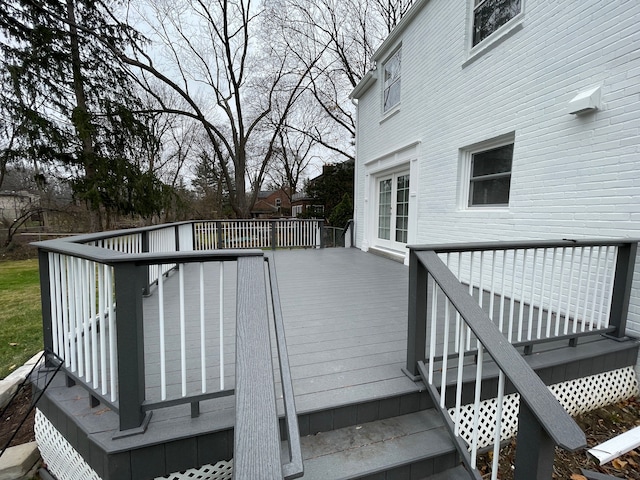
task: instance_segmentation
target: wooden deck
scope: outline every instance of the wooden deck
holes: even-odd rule
[[[302,436],[418,411],[429,407],[422,382],[412,382],[402,371],[406,361],[408,284],[408,268],[400,263],[354,249],[330,249],[280,250],[269,253],[276,266],[296,403]],[[235,412],[233,396],[200,402],[200,416],[192,418],[189,404],[155,410],[145,433],[123,438],[113,438],[118,431],[118,415],[104,406],[91,408],[87,391],[79,386],[66,388],[63,374],[58,374],[39,407],[56,427],[103,478],[140,478],[157,476],[232,457]],[[548,384],[634,363],[638,348],[597,337],[574,348],[549,343],[527,359]],[[187,326],[187,388],[190,393],[200,388],[200,338],[199,321],[198,264],[185,268],[185,319]],[[165,314],[168,396],[180,396],[180,376],[179,303],[177,289],[179,274],[173,272],[165,280]],[[146,395],[148,401],[159,401],[160,359],[158,305],[156,291],[144,300],[145,324]],[[235,351],[235,271],[225,267],[225,322],[224,342],[225,388],[233,387]],[[219,343],[217,321],[206,328],[207,364],[207,382],[213,391],[219,384]],[[219,294],[215,287],[219,266],[211,264],[205,268],[205,284],[212,282],[204,304],[215,321]],[[271,343],[276,367],[276,344],[272,337]],[[284,410],[277,387],[280,414]]]
[[[304,412],[416,390],[415,384],[406,378],[401,369],[406,359],[407,267],[394,261],[366,254],[356,249],[309,249],[305,250],[280,250],[270,255],[276,266],[290,362],[298,411]],[[185,310],[187,338],[187,392],[197,391],[201,387],[199,309],[200,298],[195,284],[199,281],[198,265],[188,265],[185,270]],[[165,281],[165,319],[168,396],[179,396],[181,391],[178,274],[173,272]],[[218,284],[219,264],[206,264],[204,274],[207,293],[211,292],[204,301],[209,323],[206,329],[207,361],[207,384],[209,389],[219,387]],[[160,400],[160,354],[157,288],[144,303],[147,400]],[[235,371],[235,269],[229,264],[225,269],[224,360],[224,388],[233,388]],[[274,363],[277,367],[277,350],[273,339]]]

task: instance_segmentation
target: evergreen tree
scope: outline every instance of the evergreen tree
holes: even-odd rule
[[[12,155],[23,159],[36,158],[41,162],[62,163],[70,174],[76,197],[87,202],[95,215],[92,229],[109,228],[111,215],[115,213],[148,216],[161,210],[167,198],[167,190],[148,167],[144,152],[152,150],[156,141],[147,125],[147,119],[135,112],[141,110],[141,104],[128,71],[115,54],[143,40],[138,33],[114,19],[117,4],[88,0],[1,0],[0,31],[1,35],[4,117],[19,127],[16,132],[19,141],[14,142]]]

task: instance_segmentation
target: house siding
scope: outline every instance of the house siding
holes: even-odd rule
[[[401,43],[403,52],[401,103],[399,111],[383,119],[381,103],[381,77],[359,97],[356,186],[356,245],[366,250],[373,240],[366,238],[367,209],[375,203],[374,193],[367,191],[368,165],[374,160],[418,141],[416,177],[411,177],[417,220],[412,227],[414,243],[607,237],[640,238],[640,21],[640,1],[547,1],[525,0],[523,22],[502,40],[469,59],[469,2],[419,1],[420,11],[393,44],[384,46],[389,54]],[[515,137],[509,209],[467,209],[461,207],[462,171],[461,149],[514,131]],[[580,92],[601,85],[602,103],[599,111],[579,116],[568,114],[568,102]],[[640,264],[638,260],[629,312],[628,333],[640,337]],[[377,74],[387,56],[380,55]]]

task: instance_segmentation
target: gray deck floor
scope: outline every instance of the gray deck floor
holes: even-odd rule
[[[406,360],[408,268],[402,264],[353,249],[335,248],[330,249],[282,250],[271,253],[276,266],[297,409],[300,413],[413,391],[418,388],[400,371]],[[185,271],[187,392],[200,393],[200,351],[198,265],[189,265]],[[181,390],[178,282],[178,273],[172,273],[165,281],[165,319],[168,397],[180,397]],[[145,344],[147,399],[153,401],[160,400],[160,355],[157,289],[145,300]],[[208,389],[217,389],[219,384],[218,287],[214,284],[219,277],[218,264],[205,265],[205,285],[210,283],[204,309],[212,320],[206,331]],[[225,267],[224,375],[226,388],[233,388],[235,348],[235,270],[229,266]],[[215,400],[208,403],[228,409],[228,402]],[[273,340],[274,364],[277,368],[277,350]]]

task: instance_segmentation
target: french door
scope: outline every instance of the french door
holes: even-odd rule
[[[409,171],[405,171],[377,178],[378,199],[377,220],[377,240],[380,245],[392,248],[402,248],[406,245],[408,238],[409,216]]]

